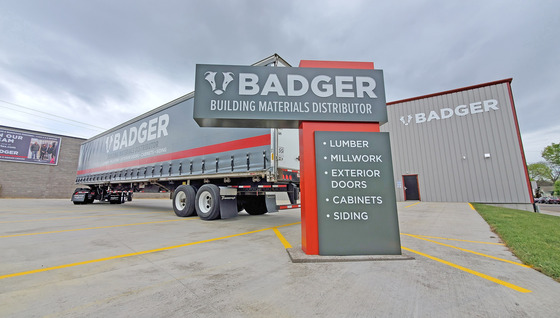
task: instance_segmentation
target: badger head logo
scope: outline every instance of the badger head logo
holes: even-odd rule
[[[222,72],[223,76],[223,81],[221,87],[222,88],[217,88],[216,81],[216,76],[217,72],[209,71],[208,71],[203,75],[205,75],[205,79],[211,86],[212,90],[215,94],[220,95],[224,93],[226,89],[230,82],[234,79],[233,75],[235,75],[231,72]]]
[[[401,122],[405,125],[409,125],[409,124],[411,121],[413,117],[412,115],[408,115],[407,118],[407,120],[405,120],[405,116],[402,116],[400,119]]]
[[[106,152],[109,153],[110,151],[111,146],[113,143],[113,137],[114,139],[113,135],[110,135],[110,137],[106,137],[105,142]]]

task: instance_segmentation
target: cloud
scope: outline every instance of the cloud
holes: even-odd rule
[[[382,1],[159,1],[36,1],[32,2],[7,0],[0,3],[0,48],[0,99],[42,109],[90,123],[111,127],[192,91],[196,63],[249,65],[276,52],[296,67],[301,59],[371,61],[384,70],[387,100],[392,101],[513,77],[512,85],[522,136],[535,134],[544,129],[551,129],[550,142],[558,142],[559,136],[554,134],[560,112],[556,104],[559,99],[560,45],[560,22],[557,17],[560,7],[558,1],[479,1],[469,2],[401,1],[397,3]],[[73,127],[66,129],[88,136],[99,133],[91,130],[79,131]],[[532,142],[524,148],[534,153]],[[8,119],[0,117],[0,124],[6,124]]]

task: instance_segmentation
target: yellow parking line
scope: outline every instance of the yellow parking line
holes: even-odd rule
[[[468,205],[469,205],[471,209],[476,211],[474,207],[471,203],[468,203]]]
[[[280,232],[277,228],[273,228],[273,230],[286,249],[288,248],[292,248],[291,244],[290,244]]]
[[[278,229],[280,227],[292,226],[293,225],[301,224],[301,222],[294,222],[296,223],[292,223],[274,227],[273,230],[286,249],[288,248],[292,248],[291,244],[288,242]]]
[[[23,236],[39,235],[46,234],[52,234],[57,233],[70,232],[88,230],[99,229],[112,228],[128,226],[140,225],[160,223],[170,222],[174,222],[186,220],[193,220],[197,218],[192,218],[188,219],[178,219],[158,221],[147,222],[127,224],[116,225],[102,226],[86,228],[77,229],[73,229],[53,231],[44,232],[28,233],[17,234],[0,236],[0,238],[16,237]]]
[[[144,215],[147,213],[161,213],[159,212],[146,212],[142,213],[133,213],[119,214],[97,215],[85,216],[63,217],[54,218],[34,219],[24,220],[4,221],[0,221],[0,224],[11,223],[35,222],[40,221],[60,220],[69,219],[91,218],[99,217],[114,216],[119,216],[140,215]],[[168,212],[170,211],[165,211]]]
[[[485,254],[470,250],[443,243],[424,238],[409,234],[403,234],[405,235],[430,242],[440,245],[460,250],[466,252],[485,257],[500,261],[505,262],[523,267],[530,268],[532,268],[531,267],[524,264],[504,259]]]
[[[65,268],[101,262],[111,260],[118,259],[135,256],[164,251],[170,250],[182,247],[191,246],[204,243],[212,242],[235,237],[261,232],[281,227],[284,227],[292,225],[299,224],[300,222],[265,228],[257,230],[241,233],[194,242],[172,246],[143,251],[132,253],[117,255],[109,257],[90,260],[86,261],[67,264],[56,266],[21,272],[4,275],[0,275],[0,280],[2,279],[32,274]]]
[[[415,203],[404,207],[407,208],[411,207],[420,203],[421,202],[417,202]]]
[[[273,227],[275,228],[278,228],[290,226],[295,225],[301,224],[301,220],[300,222],[296,222],[282,225],[278,226]]]
[[[506,244],[500,243],[488,242],[480,241],[466,240],[449,238],[437,237],[433,236],[421,235],[415,235],[403,233],[399,233],[402,235],[407,235],[420,237],[438,239],[445,240],[458,241],[465,242],[482,244],[493,245],[498,245],[503,246]]]
[[[533,291],[518,286],[501,280],[491,276],[478,272],[456,264],[440,259],[430,255],[401,246],[402,249],[428,258],[466,272],[488,280],[493,282],[523,293],[529,293]]]

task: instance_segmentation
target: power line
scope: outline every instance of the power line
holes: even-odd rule
[[[78,135],[72,132],[57,128],[43,126],[39,126],[41,127],[39,128],[44,130],[43,132],[47,132],[48,133],[46,130],[53,131],[64,134],[70,134],[74,136],[75,137],[88,139],[90,137],[88,137],[84,135]],[[10,121],[17,122],[27,125],[30,125],[30,123],[14,119],[10,119]],[[30,128],[33,130],[38,130],[37,127],[33,127],[35,128]],[[0,125],[2,125],[1,120],[0,121]],[[24,128],[22,129],[26,129],[28,128]]]
[[[55,117],[63,119],[69,121],[96,128],[96,129],[101,130],[107,130],[107,128],[105,128],[78,121],[53,114],[28,107],[10,102],[5,101],[0,99],[0,103],[1,102],[18,107],[19,107],[33,111]],[[22,112],[25,113],[30,114],[30,113],[0,105],[0,107],[8,108],[9,109]],[[78,127],[81,127],[69,123],[68,124]],[[51,118],[47,118],[45,119],[49,119]],[[44,118],[46,117],[41,117]]]
[[[26,114],[32,115],[32,116],[46,119],[52,121],[54,121],[62,123],[66,125],[70,125],[75,127],[88,129],[93,130],[93,129],[98,130],[100,129],[96,128],[90,128],[77,125],[72,123],[66,122],[52,118],[35,114],[21,110],[13,109],[6,106],[0,105],[0,107],[6,108],[12,110]]]

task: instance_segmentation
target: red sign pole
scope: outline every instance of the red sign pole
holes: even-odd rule
[[[314,131],[340,131],[363,132],[380,132],[379,123],[359,123],[337,122],[307,122],[305,121],[300,123],[300,169],[301,177],[300,181],[301,199],[302,243],[302,248],[305,253],[309,255],[318,255],[319,251],[317,195],[316,173],[315,146]],[[373,62],[350,62],[301,60],[299,67],[330,68],[363,69],[374,69]]]

